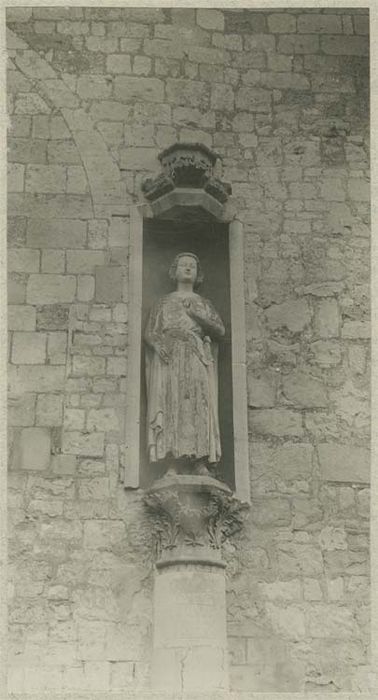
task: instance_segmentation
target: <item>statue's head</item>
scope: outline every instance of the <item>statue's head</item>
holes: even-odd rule
[[[178,254],[173,261],[169,270],[169,278],[175,281],[193,281],[193,288],[198,288],[202,283],[204,278],[199,259],[195,254],[188,252],[184,252]]]

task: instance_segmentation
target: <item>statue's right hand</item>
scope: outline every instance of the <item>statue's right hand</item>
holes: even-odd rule
[[[156,343],[154,347],[159,356],[165,363],[169,363],[169,355],[167,351],[163,345]]]

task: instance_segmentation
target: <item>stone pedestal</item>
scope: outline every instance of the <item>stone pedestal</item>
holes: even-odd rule
[[[158,545],[154,591],[154,621],[151,684],[153,690],[182,693],[186,691],[219,692],[228,690],[228,660],[226,626],[225,567],[221,557],[221,543],[225,536],[241,526],[240,503],[235,499],[228,487],[213,478],[198,476],[163,477],[151,488],[146,497],[146,504],[151,514]]]

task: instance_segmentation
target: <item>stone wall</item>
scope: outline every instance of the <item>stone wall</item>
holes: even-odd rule
[[[368,537],[369,523],[369,336],[368,14],[366,10],[232,10],[8,7],[9,177],[9,338],[10,672],[10,690],[20,692],[138,689],[147,684],[150,653],[153,556],[149,527],[138,492],[125,491],[119,478],[124,466],[124,406],[130,380],[127,375],[128,301],[128,231],[130,207],[141,201],[141,179],[158,170],[157,153],[175,141],[200,141],[222,154],[223,179],[233,184],[231,207],[244,222],[251,481],[252,509],[244,531],[227,544],[228,606],[232,690],[276,691],[369,689]]]

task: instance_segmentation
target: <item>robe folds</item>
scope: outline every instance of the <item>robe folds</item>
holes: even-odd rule
[[[156,462],[168,456],[175,458],[206,459],[210,463],[220,462],[221,448],[218,413],[218,369],[217,365],[218,345],[210,336],[216,337],[224,334],[223,323],[211,303],[194,292],[184,296],[176,291],[161,298],[151,310],[145,332],[146,348],[147,426],[147,449],[149,462]],[[201,313],[201,322],[191,316],[185,305],[185,299],[192,299]],[[167,362],[159,354],[158,347],[165,349]]]

